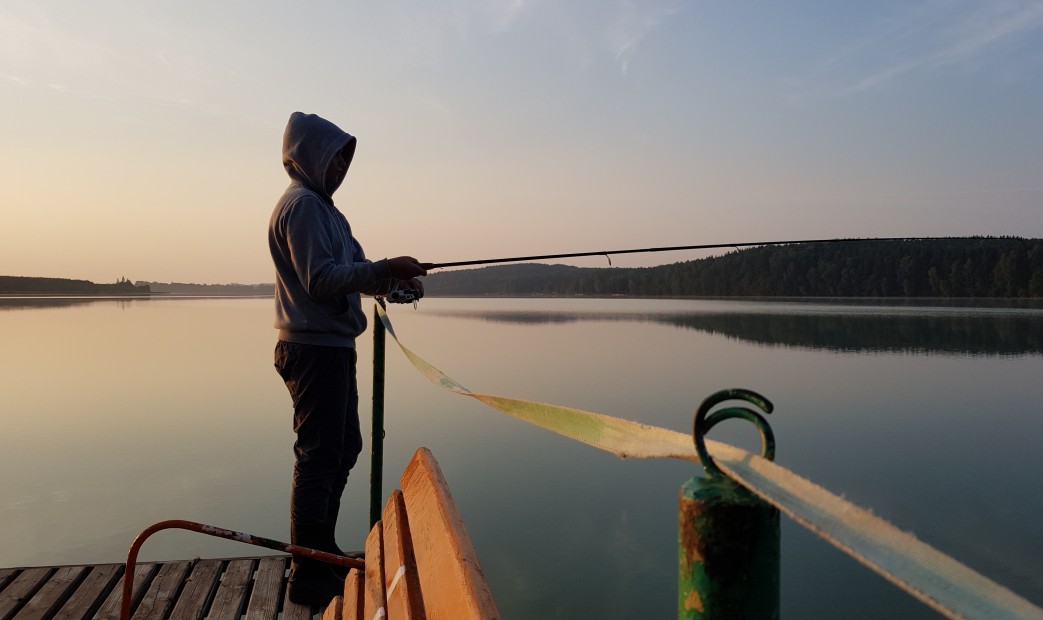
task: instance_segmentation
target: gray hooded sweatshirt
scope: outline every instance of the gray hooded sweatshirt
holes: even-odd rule
[[[386,291],[390,283],[390,268],[386,260],[370,262],[353,236],[348,221],[333,203],[332,196],[344,178],[326,180],[326,171],[337,153],[344,149],[349,166],[354,152],[356,139],[320,116],[295,112],[290,117],[283,137],[283,165],[292,181],[272,212],[269,227],[269,245],[276,272],[275,295],[276,323],[281,341],[327,346],[353,347],[355,338],[366,329],[366,317],[361,307],[361,292]]]

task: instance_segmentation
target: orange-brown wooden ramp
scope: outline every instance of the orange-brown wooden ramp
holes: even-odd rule
[[[367,537],[365,575],[353,568],[346,579],[344,595],[335,599],[323,613],[323,620],[415,620],[474,620],[499,619],[500,615],[478,563],[476,554],[440,468],[429,450],[419,448],[401,477],[401,490],[393,491],[383,511],[381,521],[377,522]]]

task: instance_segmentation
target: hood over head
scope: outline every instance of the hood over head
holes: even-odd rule
[[[326,172],[335,155],[343,149],[349,167],[354,154],[356,143],[356,138],[345,132],[334,124],[314,114],[295,112],[290,116],[284,132],[282,152],[283,165],[291,179],[301,183],[321,195],[332,203],[332,195],[343,181],[344,175],[331,180],[328,187],[326,181]]]

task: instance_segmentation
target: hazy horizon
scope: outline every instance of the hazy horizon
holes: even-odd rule
[[[117,277],[168,282],[262,282],[274,279],[265,239],[268,216],[288,180],[280,164],[281,131],[295,110],[322,114],[359,138],[356,158],[336,199],[371,259],[410,253],[426,263],[618,248],[803,238],[998,235],[1043,236],[1043,122],[1043,0],[1014,0],[984,4],[963,0],[854,4],[690,3],[663,0],[555,3],[527,0],[329,5],[185,1],[173,5],[12,1],[0,7],[0,108],[6,121],[0,159],[7,176],[1,184],[0,273],[109,282]],[[663,264],[704,256],[613,256],[616,266]],[[604,257],[567,261],[578,266],[605,266]]]
[[[127,278],[120,276],[110,281],[90,281],[95,284],[110,284],[125,279],[135,285],[150,284],[181,286],[249,287],[264,286],[274,286],[274,280],[249,282],[241,281],[215,282],[160,280],[145,278]],[[527,260],[508,261],[500,258],[505,262],[480,265],[467,265],[439,268],[431,271],[428,275],[446,274],[456,271],[468,271],[490,269],[520,267],[528,265],[541,265],[549,267],[573,267],[566,260],[559,259],[535,261]],[[666,267],[708,258],[718,258],[737,252],[742,252],[755,249],[755,247],[733,247],[726,248],[715,248],[711,250],[701,250],[697,252],[705,255],[697,259],[689,259],[648,265],[644,267]],[[628,269],[631,265],[619,265],[614,262],[621,256],[626,257],[626,254],[614,254],[612,250],[607,250],[595,257],[602,261],[606,261],[606,256],[612,256],[608,264],[579,266],[583,269]],[[0,273],[0,277],[22,277],[64,280],[83,280],[76,278],[69,278],[62,276],[27,276]],[[1042,239],[1030,237],[1007,236],[1003,238],[1027,241],[1038,241]],[[761,248],[773,245],[786,245],[780,242],[766,242]],[[695,253],[689,249],[669,253],[677,254]],[[977,237],[955,237],[947,239],[964,240],[974,239]],[[803,242],[810,244],[820,244],[820,240]],[[626,252],[617,247],[616,252]],[[663,254],[654,251],[653,256]],[[801,243],[799,240],[788,243]],[[987,237],[997,239],[1001,237]]]

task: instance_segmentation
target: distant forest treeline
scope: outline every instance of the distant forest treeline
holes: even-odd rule
[[[125,278],[120,278],[115,284],[98,284],[86,280],[9,276],[0,276],[0,294],[21,295],[148,295],[151,291],[147,285],[134,284]]]
[[[138,282],[138,284],[149,286],[153,293],[162,294],[197,295],[239,296],[274,295],[274,284],[240,284],[236,283],[228,284],[163,283],[159,282]]]
[[[887,297],[989,297],[1010,298],[1043,297],[1043,239],[974,237],[931,240],[887,241],[844,240],[836,243],[779,245],[743,249],[715,257],[646,268],[581,268],[564,265],[520,264],[431,273],[424,281],[428,296],[624,296]],[[83,280],[0,276],[0,294],[17,295],[97,295],[138,294],[207,295],[273,295],[274,284],[201,284],[118,281],[114,284],[97,284]]]
[[[424,280],[428,296],[514,295],[674,296],[953,297],[1043,297],[1043,239],[974,237],[932,240],[886,241],[846,241],[824,244],[798,244],[749,248],[714,257],[648,268],[581,268],[562,265],[526,264],[434,273]]]

